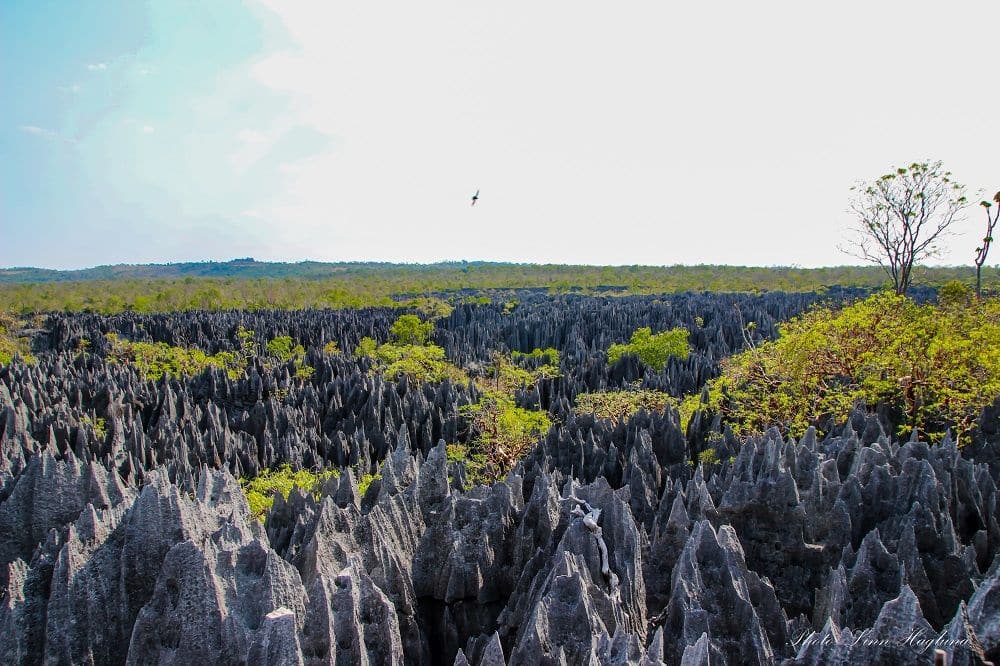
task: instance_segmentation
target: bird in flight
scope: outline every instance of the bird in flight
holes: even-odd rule
[[[473,196],[471,201],[471,205],[474,206],[479,197],[479,190],[477,190],[477,191]]]

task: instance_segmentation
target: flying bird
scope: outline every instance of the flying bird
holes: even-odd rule
[[[471,205],[474,206],[479,197],[479,190],[477,190],[477,191],[473,196],[471,201]]]

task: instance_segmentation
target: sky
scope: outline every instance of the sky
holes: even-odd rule
[[[837,249],[851,241],[850,186],[915,160],[941,160],[973,194],[1000,190],[998,1],[851,0],[835,3],[727,0],[701,3],[441,0],[427,3],[288,0],[153,0],[4,0],[0,13],[0,266],[79,268],[95,265],[232,259],[425,262],[461,260],[604,264],[840,265],[861,262]],[[936,263],[970,265],[984,214],[972,206]]]

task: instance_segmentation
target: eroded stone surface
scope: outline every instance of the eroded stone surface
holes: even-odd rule
[[[447,461],[444,443],[466,441],[457,407],[477,399],[475,387],[389,382],[367,373],[367,361],[309,351],[313,380],[295,380],[287,367],[255,364],[241,381],[212,370],[196,378],[145,381],[131,368],[102,361],[102,332],[217,350],[231,348],[240,322],[266,338],[288,333],[311,348],[332,339],[348,350],[364,335],[386,336],[393,312],[262,313],[54,317],[39,365],[0,368],[0,663],[437,664],[566,664],[930,663],[930,651],[906,639],[915,633],[948,636],[951,663],[1000,662],[999,429],[984,423],[984,439],[964,448],[892,439],[878,419],[857,410],[824,439],[809,431],[797,442],[775,432],[739,442],[710,413],[698,412],[685,434],[675,413],[640,413],[619,424],[572,413],[576,393],[633,382],[678,393],[694,391],[743,340],[733,304],[771,336],[776,321],[801,311],[810,297],[759,297],[686,296],[661,300],[526,297],[513,314],[464,305],[439,323],[434,337],[462,364],[482,363],[493,348],[559,347],[565,374],[518,393],[519,404],[547,409],[558,421],[505,481],[469,489],[462,464]],[[343,469],[314,496],[297,491],[276,501],[263,525],[252,518],[236,480],[281,463]],[[607,367],[602,350],[642,325],[690,327],[693,354],[655,374],[631,356]],[[363,498],[355,487],[358,473],[382,474]],[[687,464],[711,446],[722,462],[708,467]],[[81,336],[97,342],[86,359],[71,351]],[[101,438],[89,424],[97,415],[107,423]]]

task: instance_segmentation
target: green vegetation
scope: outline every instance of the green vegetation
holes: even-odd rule
[[[133,342],[119,338],[114,332],[105,335],[110,347],[107,357],[111,363],[130,363],[136,366],[145,378],[152,380],[159,380],[166,374],[176,377],[196,375],[211,367],[224,369],[231,378],[238,378],[244,373],[248,359],[253,352],[252,332],[241,328],[239,336],[242,344],[241,350],[237,352],[220,352],[214,355],[209,355],[199,349],[174,346],[163,343]]]
[[[701,403],[701,394],[693,394],[684,397],[678,406],[680,425],[683,432],[687,432],[688,427],[695,412],[706,406]]]
[[[559,376],[559,352],[550,348],[544,350],[536,349],[528,353],[516,352],[509,357],[498,353],[494,354],[487,376],[476,381],[483,395],[477,403],[460,408],[460,414],[468,419],[472,435],[469,448],[454,449],[456,456],[460,450],[467,461],[470,483],[489,483],[506,475],[539,437],[546,432],[553,423],[545,412],[517,407],[514,398],[515,392],[519,389],[536,384],[540,380]],[[536,366],[526,368],[519,364],[526,361]]]
[[[669,357],[674,356],[685,360],[689,355],[688,332],[685,328],[677,328],[654,335],[649,327],[643,327],[634,332],[629,343],[625,344],[613,344],[608,350],[608,357],[609,363],[615,363],[625,354],[636,354],[645,365],[658,371],[663,370]]]
[[[444,348],[427,342],[433,327],[432,322],[423,322],[414,315],[403,315],[396,320],[391,328],[392,342],[380,344],[370,337],[363,337],[355,349],[354,354],[355,358],[368,357],[376,361],[373,371],[380,372],[389,379],[396,379],[404,375],[417,382],[440,382],[447,379],[457,383],[466,383],[470,380],[463,370],[446,360]]]
[[[702,465],[707,467],[719,463],[720,459],[715,448],[710,448],[702,451],[698,454],[698,460]]]
[[[454,309],[452,305],[443,299],[435,297],[419,297],[404,302],[403,306],[414,308],[424,316],[432,321],[449,316]]]
[[[906,436],[915,429],[923,436],[938,439],[951,427],[960,441],[973,429],[980,413],[1000,392],[1000,299],[976,300],[968,287],[951,285],[943,291],[940,305],[918,305],[906,297],[883,292],[838,311],[819,307],[781,327],[779,339],[761,344],[723,362],[723,375],[710,382],[709,406],[720,411],[735,432],[760,432],[773,424],[798,437],[811,425],[820,425],[826,417],[841,418],[860,399],[868,405],[885,404],[899,418],[899,435]],[[698,397],[688,397],[685,406],[697,405]]]
[[[305,350],[301,344],[295,344],[290,336],[280,336],[268,342],[266,348],[268,355],[283,363],[292,361],[295,368],[294,378],[308,381],[315,372],[315,368],[305,365]]]
[[[974,264],[976,268],[976,293],[977,297],[982,297],[982,270],[989,252],[989,250],[994,239],[993,234],[1000,220],[1000,205],[993,209],[993,203],[1000,204],[1000,191],[998,191],[994,196],[992,201],[983,201],[979,204],[984,208],[986,217],[986,232],[979,246],[975,251]]]
[[[508,358],[498,353],[494,354],[489,370],[489,378],[476,382],[482,390],[496,392],[507,395],[512,395],[517,389],[533,385],[540,380],[560,376],[558,351],[552,348],[544,350],[536,349],[527,354],[515,352]],[[526,359],[545,359],[546,362],[539,364],[533,368],[526,368],[517,363]]]
[[[434,326],[432,322],[423,322],[417,315],[401,315],[392,325],[390,329],[390,335],[393,342],[399,345],[426,345],[429,337],[433,330]]]
[[[294,344],[291,336],[280,336],[273,339],[266,344],[266,349],[268,354],[275,357],[282,362],[286,362],[293,359],[304,357],[305,351],[301,344]]]
[[[435,345],[398,345],[390,343],[379,345],[371,338],[363,338],[355,351],[355,357],[368,356],[376,361],[375,371],[381,371],[384,376],[390,379],[397,379],[404,375],[414,381],[436,383],[448,379],[455,383],[468,383],[468,377],[461,369],[446,360],[444,349]]]
[[[19,334],[25,326],[25,322],[19,320],[12,314],[0,310],[0,365],[6,365],[11,363],[15,355],[19,356],[23,361],[30,364],[34,363],[35,359],[30,352],[30,342],[28,338]]]
[[[481,455],[486,464],[482,466],[482,479],[487,482],[501,478],[506,475],[541,435],[548,431],[553,422],[546,413],[517,407],[512,396],[495,391],[485,394],[478,403],[461,407],[459,412],[470,419],[470,428],[473,433],[472,448],[474,455]]]
[[[293,488],[297,487],[304,492],[310,493],[318,499],[324,482],[330,478],[339,476],[339,471],[332,469],[317,473],[306,470],[293,471],[288,463],[275,469],[266,470],[253,479],[240,479],[240,486],[246,496],[252,515],[262,522],[273,504],[275,492],[279,492],[286,500]]]
[[[297,379],[303,380],[307,380],[311,378],[315,373],[315,368],[311,366],[305,365],[299,365],[296,370],[293,376]]]
[[[432,265],[346,264],[273,264],[243,260],[231,262],[158,266],[119,266],[64,272],[29,269],[0,269],[0,306],[21,313],[56,311],[86,311],[109,314],[129,310],[140,312],[165,312],[201,309],[250,309],[355,308],[375,306],[430,308],[419,295],[458,293],[464,289],[498,292],[497,298],[510,299],[504,290],[524,288],[547,288],[554,292],[625,294],[653,294],[708,290],[722,292],[817,291],[833,285],[880,288],[887,278],[876,266],[848,266],[808,269],[784,267],[694,266],[579,266],[483,263],[445,263]],[[952,279],[974,280],[969,268],[913,266],[913,284],[942,284]],[[983,288],[1000,288],[1000,272],[990,268],[983,271]],[[407,302],[394,299],[401,294],[417,295]]]
[[[515,351],[510,355],[514,359],[533,359],[537,360],[544,359],[547,364],[558,367],[560,358],[559,351],[550,347],[543,349],[536,348],[529,352],[523,352]]]
[[[967,201],[964,186],[954,180],[951,173],[943,169],[942,162],[913,162],[909,166],[896,168],[872,181],[859,183],[851,189],[856,193],[850,207],[858,219],[857,231],[860,238],[854,243],[852,255],[880,266],[892,282],[896,294],[905,295],[912,281],[914,265],[941,252],[939,241],[946,235],[949,227],[960,218]]]
[[[372,483],[376,480],[381,478],[380,474],[365,473],[361,475],[358,481],[358,491],[360,497],[364,497]]]
[[[469,447],[461,444],[448,444],[446,449],[448,463],[457,462],[463,463],[466,475],[466,489],[488,482],[485,474],[488,464],[485,454],[471,451]]]
[[[103,440],[106,436],[107,431],[106,428],[106,418],[100,417],[93,419],[86,415],[81,418],[81,425],[89,427],[94,431],[95,435],[99,440]]]
[[[326,343],[323,348],[323,353],[327,355],[338,355],[342,353],[337,342],[332,340]]]
[[[676,399],[664,392],[648,389],[633,388],[625,390],[603,391],[579,394],[576,399],[575,412],[581,414],[592,414],[598,418],[616,421],[624,421],[642,409],[649,412],[656,411],[662,411],[668,407],[677,405]]]

